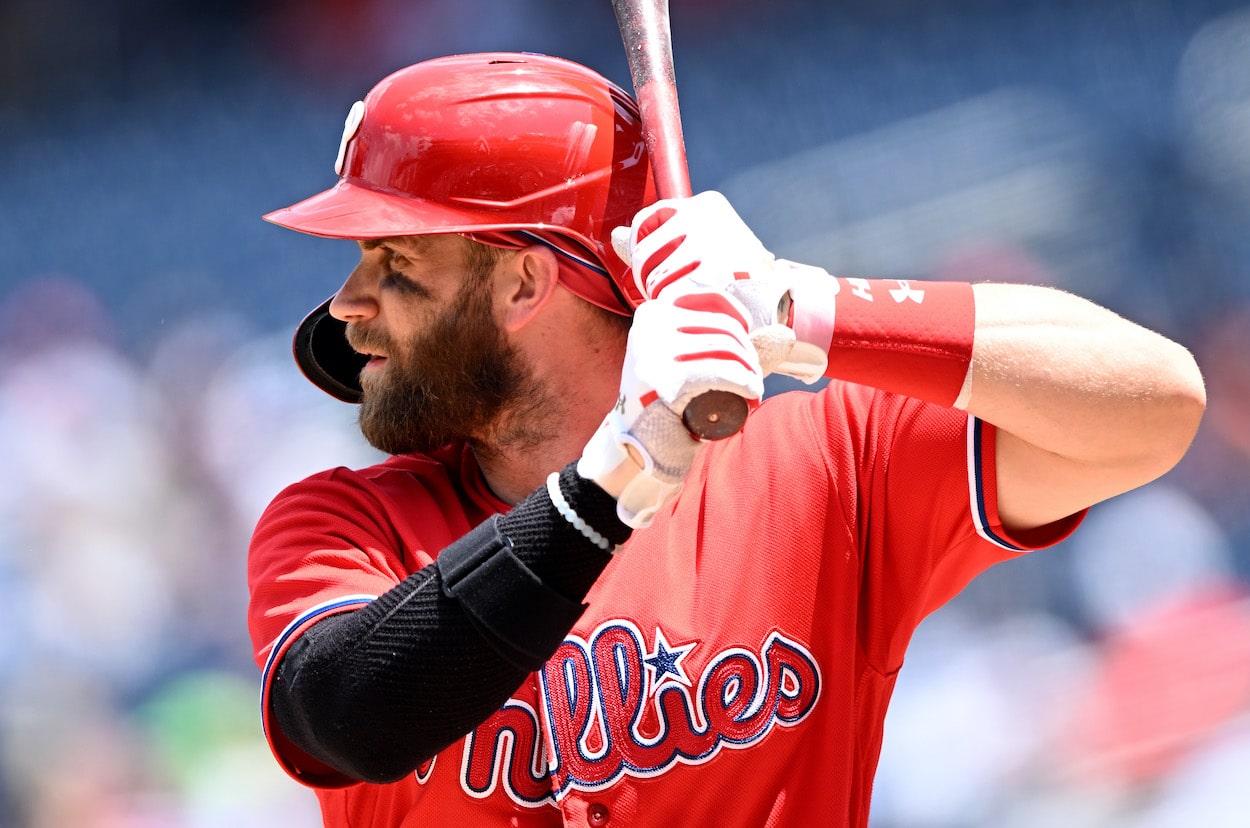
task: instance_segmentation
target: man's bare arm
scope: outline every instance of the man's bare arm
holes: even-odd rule
[[[968,412],[998,427],[997,452],[998,504],[1000,517],[1010,529],[1025,529],[1042,525],[1154,480],[1177,464],[1192,441],[1206,404],[1202,376],[1190,353],[1182,346],[1075,295],[1045,287],[979,283],[974,285],[976,320]]]

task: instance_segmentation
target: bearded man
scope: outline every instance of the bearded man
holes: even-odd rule
[[[305,319],[296,336],[296,361],[315,384],[359,408],[362,433],[392,458],[366,469],[331,469],[282,490],[259,520],[249,553],[250,627],[263,680],[262,713],[267,738],[284,770],[317,793],[326,825],[865,826],[887,703],[914,628],[986,567],[1066,538],[1090,506],[1163,475],[1187,450],[1206,402],[1200,373],[1185,348],[1073,295],[1034,286],[842,278],[774,258],[718,193],[656,202],[635,101],[596,73],[568,61],[527,54],[484,54],[425,61],[384,79],[349,112],[331,189],[267,217],[300,232],[356,241],[361,260],[336,294]],[[741,433],[713,443],[692,439],[679,416],[693,397],[711,391],[732,391],[756,404]],[[827,386],[758,400],[772,371]]]

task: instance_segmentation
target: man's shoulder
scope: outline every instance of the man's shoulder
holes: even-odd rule
[[[370,465],[359,467],[338,466],[329,468],[308,476],[294,485],[322,483],[328,481],[347,483],[374,484],[406,481],[414,484],[428,478],[442,479],[460,476],[465,461],[463,445],[456,444],[428,453],[414,453],[389,456]]]
[[[365,480],[381,480],[396,477],[417,480],[432,476],[442,477],[459,474],[461,459],[459,455],[446,452],[436,452],[428,454],[409,454],[390,456],[372,465],[356,469],[349,472]],[[341,475],[345,470],[341,468],[338,471]]]
[[[310,500],[328,505],[332,502],[353,503],[384,501],[408,502],[415,498],[441,501],[454,497],[463,471],[463,449],[449,447],[430,453],[397,455],[388,457],[368,466],[358,467],[339,466],[325,469],[286,486],[272,501],[270,508],[286,505],[307,504]]]
[[[796,436],[795,429],[819,425],[816,430],[823,433],[831,427],[844,427],[847,422],[863,416],[873,405],[880,392],[873,389],[836,380],[823,380],[810,387],[794,381],[791,385],[774,385],[757,412],[751,416],[758,419],[757,428],[766,428],[792,439]]]
[[[335,467],[313,474],[287,486],[274,497],[259,517],[254,532],[254,544],[293,533],[300,536],[323,534],[344,537],[357,530],[407,538],[404,543],[411,547],[420,538],[429,539],[438,526],[461,526],[465,532],[473,518],[465,515],[471,508],[472,499],[467,497],[461,482],[459,465],[435,453],[394,456],[361,468]]]
[[[798,422],[814,418],[824,423],[824,428],[857,431],[874,422],[877,428],[894,423],[913,420],[920,409],[948,411],[945,407],[864,385],[834,379],[824,380],[813,386],[806,386],[795,381],[790,385],[774,386],[774,392],[766,397],[757,414],[765,414],[758,418],[780,432],[793,427]],[[960,420],[965,416],[961,411],[950,415]]]

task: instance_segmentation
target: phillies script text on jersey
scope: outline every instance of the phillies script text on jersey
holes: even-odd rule
[[[723,748],[748,748],[766,737],[775,725],[792,726],[805,719],[817,702],[821,687],[820,671],[809,649],[776,630],[755,650],[734,646],[710,655],[697,679],[689,676],[684,662],[700,647],[698,642],[670,643],[658,626],[650,640],[630,621],[614,620],[601,624],[588,639],[568,637],[541,672],[542,722],[531,706],[515,698],[466,737],[461,772],[461,786],[473,797],[486,798],[501,784],[512,801],[531,808],[553,803],[570,789],[593,790],[607,786],[624,774],[639,777],[658,776],[677,763],[698,764],[709,760]],[[434,759],[420,768],[416,777],[423,782],[433,770]],[[550,740],[548,752],[543,750],[544,732]]]

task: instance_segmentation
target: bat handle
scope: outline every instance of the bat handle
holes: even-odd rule
[[[643,124],[644,137],[658,195],[662,198],[679,198],[692,196],[677,96],[671,41],[668,0],[612,0],[623,41]],[[686,428],[694,436],[704,440],[720,440],[731,436],[741,430],[749,411],[748,401],[730,392],[708,391],[693,399],[683,411],[682,418]]]
[[[640,48],[645,53],[631,56],[631,68],[645,128],[645,137],[658,195],[662,198],[682,198],[692,196],[678,106],[671,56],[666,38],[642,38]],[[742,429],[749,412],[747,400],[731,392],[709,390],[691,400],[682,413],[683,424],[692,435],[703,440],[715,441],[731,437]],[[662,26],[667,29],[667,8],[665,4],[643,5],[644,13],[662,14]]]
[[[692,435],[704,440],[721,440],[736,434],[744,426],[750,407],[745,399],[732,392],[716,390],[710,390],[702,393],[689,402],[682,413],[683,424]]]

